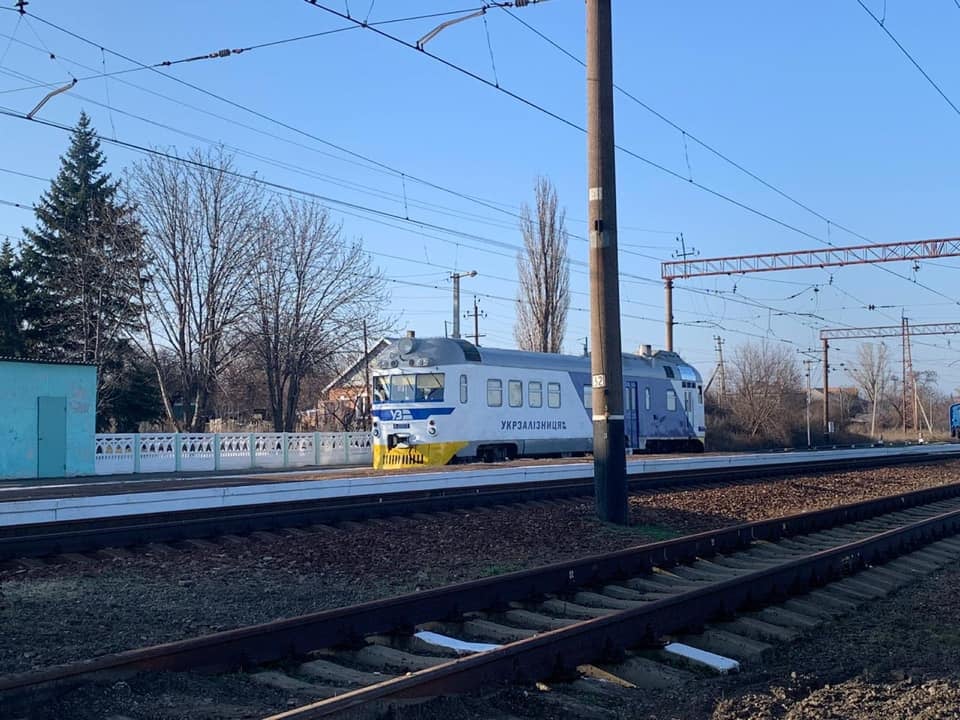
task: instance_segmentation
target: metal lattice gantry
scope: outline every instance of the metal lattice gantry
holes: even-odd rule
[[[661,263],[661,276],[665,284],[665,350],[673,351],[673,332],[674,322],[672,304],[672,293],[675,280],[695,277],[845,266],[960,256],[960,237],[922,240],[782,252],[712,258],[683,258]]]
[[[819,334],[821,340],[895,337],[903,336],[903,325],[850,328],[829,328],[821,329]],[[931,323],[929,324],[909,324],[908,329],[909,335],[935,335],[960,334],[960,323]]]
[[[937,239],[807,250],[714,258],[698,258],[661,262],[661,277],[665,280],[703,276],[762,272],[784,270],[817,268],[960,256],[960,238]]]
[[[900,337],[902,344],[902,422],[904,434],[908,428],[919,430],[919,424],[917,419],[918,403],[917,390],[912,365],[912,355],[910,345],[910,337],[916,335],[941,335],[960,334],[960,323],[934,323],[912,324],[904,317],[900,325],[864,327],[834,328],[821,329],[819,335],[822,342],[824,363],[824,428],[829,427],[828,368],[829,340]],[[927,419],[928,427],[931,422]]]

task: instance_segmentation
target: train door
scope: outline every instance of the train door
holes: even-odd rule
[[[684,405],[689,426],[694,429],[694,403],[692,390],[688,389],[684,391]]]
[[[627,444],[630,448],[639,448],[639,431],[638,396],[638,389],[636,381],[625,381],[624,406],[624,425]]]

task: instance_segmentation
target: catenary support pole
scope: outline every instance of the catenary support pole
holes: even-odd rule
[[[822,343],[823,345],[823,429],[824,441],[829,444],[830,440],[829,421],[830,416],[829,405],[830,407],[829,390],[829,362],[828,358],[829,344],[827,339],[823,339]]]
[[[460,312],[459,308],[460,292],[460,279],[461,275],[457,273],[453,273],[451,277],[453,281],[453,315],[452,338],[456,339],[460,339]]]
[[[673,352],[673,340],[674,322],[672,305],[673,293],[673,279],[669,278],[665,280],[665,350]]]
[[[588,169],[588,191],[590,247],[589,252],[591,309],[592,373],[595,493],[598,514],[601,520],[626,525],[628,520],[625,456],[624,419],[617,246],[612,57],[611,0],[586,0]]]

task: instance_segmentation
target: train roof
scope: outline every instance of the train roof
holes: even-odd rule
[[[406,337],[392,343],[386,351],[378,365],[382,370],[394,367],[430,367],[468,362],[474,362],[504,367],[531,368],[572,372],[590,372],[589,357],[496,348],[479,347],[463,339],[439,338],[418,338]],[[676,367],[681,378],[700,380],[699,373],[676,353],[662,350],[650,355],[622,354],[624,371],[634,375],[646,375],[664,366]],[[663,374],[657,370],[658,377]]]

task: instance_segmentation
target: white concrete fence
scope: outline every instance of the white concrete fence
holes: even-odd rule
[[[146,434],[96,434],[95,471],[97,475],[186,471],[241,470],[256,468],[289,468],[328,465],[372,465],[372,439],[370,433],[168,433]]]

